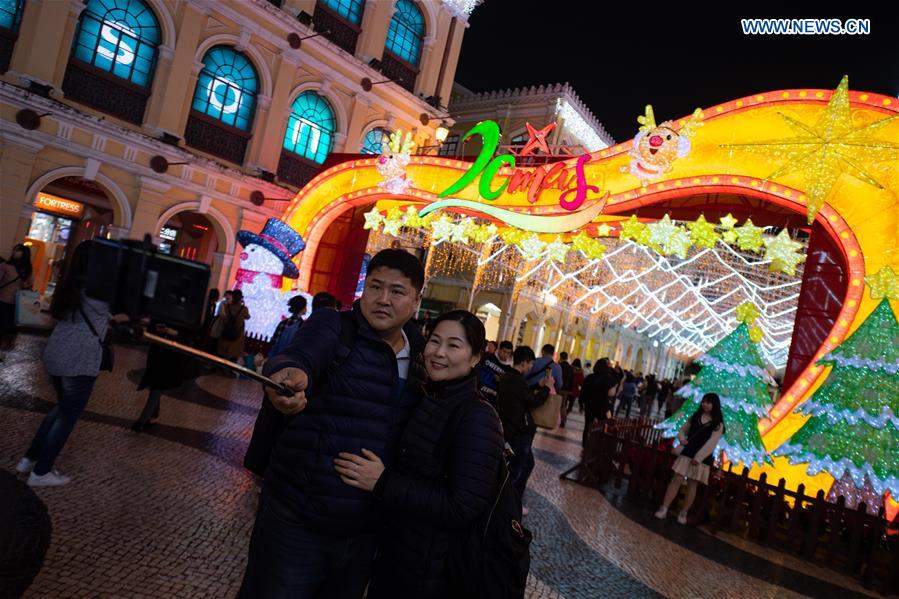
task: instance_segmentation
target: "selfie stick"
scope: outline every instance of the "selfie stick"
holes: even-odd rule
[[[147,332],[143,332],[142,338],[153,344],[173,350],[231,370],[261,383],[265,386],[273,389],[280,395],[288,397],[292,396],[295,392],[284,384],[277,383],[253,370],[244,367],[222,358]]]

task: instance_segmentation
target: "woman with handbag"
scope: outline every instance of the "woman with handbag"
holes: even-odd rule
[[[241,290],[233,290],[229,303],[223,304],[218,318],[221,322],[221,326],[217,350],[218,355],[230,361],[238,361],[244,354],[245,330],[245,321],[251,317],[249,311],[243,302],[243,295]]]
[[[686,524],[688,512],[694,501],[699,483],[707,485],[711,466],[714,462],[715,449],[725,430],[719,396],[714,393],[707,393],[702,398],[699,408],[681,428],[678,433],[679,445],[673,449],[678,456],[672,466],[674,475],[666,491],[663,503],[654,516],[659,519],[664,519],[681,486],[686,483],[688,487],[683,507],[677,519],[680,524]]]
[[[33,281],[30,248],[22,243],[15,246],[10,260],[0,263],[0,361],[3,361],[3,353],[11,350],[13,346],[16,332],[15,315],[17,293],[21,290],[31,289]]]
[[[386,512],[387,519],[374,564],[367,599],[414,597],[420,599],[447,599],[458,596],[452,589],[458,581],[450,576],[448,563],[452,554],[452,544],[474,525],[495,498],[497,476],[503,451],[503,441],[496,411],[479,396],[475,371],[485,347],[485,327],[475,315],[463,310],[455,310],[438,317],[426,344],[423,355],[429,380],[420,403],[416,408],[400,440],[397,459],[386,466],[379,457],[364,448],[361,455],[340,452],[334,466],[345,484],[371,492]]]
[[[84,242],[75,249],[70,266],[54,295],[50,310],[57,323],[49,339],[43,357],[44,364],[58,398],[58,403],[43,419],[26,453],[16,466],[17,473],[30,473],[28,481],[29,486],[56,486],[68,483],[70,479],[53,469],[54,462],[84,410],[101,367],[111,370],[111,353],[104,341],[110,319],[109,304],[90,298],[84,292],[90,257],[90,242]],[[128,320],[123,315],[115,320]]]

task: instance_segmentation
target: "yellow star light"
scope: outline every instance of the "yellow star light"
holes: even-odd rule
[[[715,225],[706,221],[705,217],[701,214],[699,218],[694,222],[686,224],[690,232],[690,238],[693,244],[699,247],[713,248],[721,236],[715,229]]]
[[[641,233],[646,230],[646,225],[638,221],[635,215],[632,215],[628,220],[622,223],[621,228],[620,239],[625,240],[629,239],[637,241]]]
[[[665,245],[670,237],[677,232],[678,228],[670,219],[667,213],[661,220],[649,224],[647,227],[650,233],[649,238],[650,244],[657,245]]]
[[[389,235],[396,237],[400,235],[400,229],[402,226],[402,222],[401,218],[391,218],[388,212],[388,217],[384,220],[383,233]]]
[[[496,225],[492,223],[483,224],[476,227],[472,230],[471,235],[473,240],[479,243],[484,243],[498,232]]]
[[[602,223],[596,227],[596,235],[599,237],[608,237],[612,229],[608,224]]]
[[[522,241],[525,236],[525,232],[520,229],[514,228],[505,228],[500,234],[503,241],[508,245],[516,245]]]
[[[769,265],[769,272],[780,272],[788,274],[792,276],[796,274],[796,265],[804,261],[807,257],[797,252],[802,248],[802,244],[791,239],[786,229],[783,229],[776,237],[764,239],[764,243],[766,247],[764,258],[771,261]]]
[[[742,226],[734,228],[736,235],[736,241],[739,248],[745,251],[759,252],[764,242],[762,235],[763,227],[758,227],[753,224],[750,217]]]
[[[595,260],[602,259],[606,250],[606,246],[601,243],[596,239],[592,239],[590,243],[584,252],[583,252],[586,257],[591,260]]]
[[[884,266],[876,273],[865,277],[865,281],[870,289],[870,297],[873,299],[881,299],[886,298],[894,300],[899,300],[899,279],[893,269],[889,266]]]
[[[664,246],[664,254],[674,254],[684,260],[692,244],[690,234],[683,228],[677,227],[677,231],[669,237]]]
[[[750,325],[759,317],[759,313],[756,307],[750,302],[745,302],[736,308],[736,318],[738,322],[744,322]]]
[[[406,208],[403,218],[403,226],[411,228],[417,228],[425,226],[425,219],[419,216],[418,209],[414,206],[411,205]]]
[[[737,234],[733,229],[725,231],[722,235],[722,239],[729,244],[733,244],[736,242]]]
[[[453,234],[456,224],[444,214],[436,221],[431,224],[432,237],[435,242],[440,242],[446,240]]]
[[[893,159],[899,154],[899,143],[876,139],[874,134],[899,116],[895,115],[855,127],[853,123],[848,86],[848,76],[844,76],[815,125],[805,124],[785,114],[778,114],[794,132],[794,137],[741,144],[728,144],[723,147],[733,147],[768,156],[781,161],[781,166],[766,178],[771,180],[799,171],[803,176],[808,203],[808,222],[812,223],[817,213],[841,174],[847,173],[879,189],[885,189],[870,172],[877,163]]]
[[[720,218],[719,221],[722,227],[726,229],[732,229],[737,224],[738,220],[733,217],[731,213],[729,213],[724,217]]]
[[[569,246],[563,242],[558,235],[555,240],[546,246],[549,258],[557,262],[563,263],[565,260],[570,250]]]
[[[372,230],[377,231],[384,219],[380,212],[376,208],[372,208],[370,211],[364,214],[365,223],[363,226],[363,230]]]
[[[526,260],[534,260],[539,258],[546,246],[545,242],[541,241],[536,234],[531,234],[531,235],[519,243],[519,248],[522,255]]]
[[[761,341],[763,337],[763,333],[762,329],[757,326],[753,326],[749,328],[749,337],[752,342],[757,343]]]
[[[465,244],[469,244],[469,239],[475,227],[477,226],[471,218],[465,218],[457,223],[450,237],[450,242],[456,242]]]

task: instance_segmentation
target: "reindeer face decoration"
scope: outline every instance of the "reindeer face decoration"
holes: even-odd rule
[[[673,164],[676,160],[689,154],[692,147],[691,139],[696,128],[702,125],[700,118],[700,109],[696,110],[688,123],[678,132],[671,121],[666,121],[656,126],[652,105],[647,105],[645,116],[638,117],[638,121],[641,125],[639,133],[635,136],[630,154],[632,158],[628,170],[645,185],[667,173],[673,168]]]
[[[392,193],[401,193],[410,186],[406,176],[405,170],[411,160],[411,154],[415,147],[411,132],[407,133],[403,140],[403,132],[399,130],[389,135],[389,144],[384,144],[382,153],[377,160],[377,170],[384,179],[379,185],[386,188]]]

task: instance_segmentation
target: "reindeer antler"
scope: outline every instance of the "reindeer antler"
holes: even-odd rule
[[[640,123],[639,131],[647,131],[656,128],[656,124],[653,110],[652,105],[646,105],[645,110],[645,116],[638,116],[637,119],[638,123]]]
[[[701,118],[703,117],[701,108],[696,108],[693,113],[690,119],[680,130],[680,134],[691,137],[695,134],[695,130],[704,125]]]
[[[403,131],[400,129],[389,135],[389,147],[392,152],[402,154],[411,154],[415,147],[415,143],[412,138],[412,132],[406,133],[405,140],[403,138]]]

